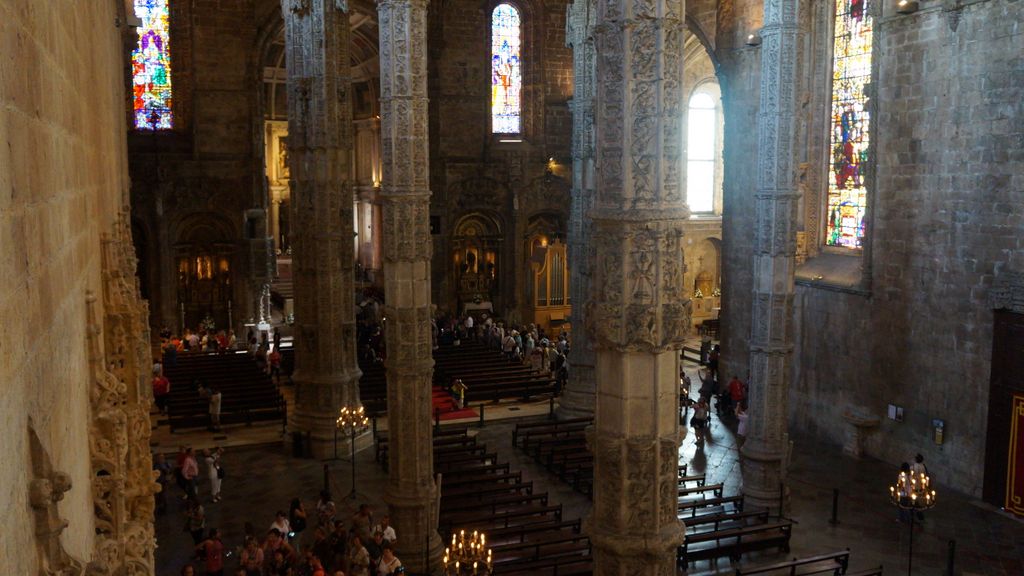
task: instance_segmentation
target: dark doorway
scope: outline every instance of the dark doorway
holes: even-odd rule
[[[1024,395],[1024,314],[997,309],[994,314],[993,346],[990,388],[983,497],[986,502],[1001,507],[1006,507],[1007,486],[1011,423],[1013,418],[1013,394]]]

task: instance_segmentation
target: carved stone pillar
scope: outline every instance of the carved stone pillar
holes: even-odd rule
[[[787,403],[793,345],[792,326],[798,197],[795,179],[794,144],[799,37],[798,0],[775,0],[764,4],[764,26],[761,32],[762,69],[759,115],[758,188],[755,195],[756,211],[752,323],[750,344],[749,421],[748,437],[741,451],[742,459],[743,493],[754,507],[778,507],[780,490],[786,476],[785,463],[788,443],[787,424]]]
[[[387,377],[389,441],[389,475],[385,495],[396,530],[403,535],[398,541],[398,555],[412,572],[428,572],[430,566],[437,566],[444,549],[437,531],[439,487],[433,476],[431,416],[432,377],[431,304],[431,240],[429,226],[429,158],[426,44],[426,0],[382,0],[378,1],[381,89],[382,175],[383,265],[386,307]]]
[[[574,78],[574,92],[571,105],[573,116],[572,150],[573,158],[573,179],[569,234],[569,263],[571,271],[570,289],[572,304],[572,346],[569,358],[569,382],[560,400],[559,416],[565,418],[592,416],[594,411],[595,383],[594,367],[595,359],[591,336],[587,324],[585,303],[590,293],[593,262],[592,225],[589,214],[594,192],[594,152],[593,111],[595,60],[593,33],[597,13],[595,0],[577,0],[567,7],[566,44],[573,48]]]
[[[285,21],[288,76],[289,151],[292,221],[290,226],[293,261],[296,342],[295,405],[290,424],[293,430],[310,434],[313,457],[322,458],[333,454],[335,422],[341,406],[359,404],[354,303],[354,273],[353,194],[351,182],[352,124],[350,61],[350,31],[347,4],[339,0],[282,0]]]
[[[690,303],[682,288],[684,266],[682,246],[683,230],[689,212],[680,182],[684,5],[683,0],[640,0],[626,4],[613,0],[599,0],[595,36],[597,60],[595,125],[597,174],[596,196],[591,211],[596,258],[587,320],[594,326],[597,378],[595,424],[590,440],[595,457],[595,491],[593,511],[586,524],[593,546],[597,576],[676,575],[676,548],[684,539],[683,525],[677,518],[678,419],[678,354],[690,322]]]

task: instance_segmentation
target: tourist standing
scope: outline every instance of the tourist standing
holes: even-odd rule
[[[330,491],[322,490],[320,493],[319,498],[316,504],[316,513],[318,526],[324,526],[327,531],[333,530],[336,513],[336,507],[331,497]]]
[[[392,547],[389,543],[385,543],[383,546],[382,556],[377,565],[377,572],[375,576],[390,576],[396,573],[396,572],[402,565],[401,561],[394,555]]]
[[[288,519],[291,531],[295,535],[290,537],[298,541],[307,525],[307,516],[302,502],[300,498],[296,497],[291,500]]]
[[[222,448],[218,447],[204,454],[204,458],[210,483],[212,497],[212,501],[216,503],[220,501],[221,486],[224,475],[223,469],[221,463],[221,459],[223,452]]]
[[[167,462],[162,453],[156,453],[153,459],[153,470],[158,472],[157,481],[160,486],[160,490],[155,495],[155,510],[156,514],[164,514],[167,509],[167,495],[172,469],[171,464]]]
[[[264,562],[264,552],[259,546],[255,537],[248,535],[245,539],[245,545],[240,557],[240,566],[245,572],[246,576],[261,576]]]
[[[201,553],[205,559],[206,572],[207,576],[224,576],[224,546],[220,538],[219,530],[216,528],[212,528],[207,539],[196,546],[197,552]]]
[[[211,387],[209,393],[209,404],[210,430],[217,432],[221,431],[220,424],[220,420],[222,401],[222,394],[219,389],[215,387]]]
[[[182,467],[182,475],[185,485],[186,496],[190,497],[198,501],[198,483],[199,468],[192,447],[186,448],[185,456]]]
[[[164,376],[161,368],[154,375],[152,382],[152,387],[155,404],[161,413],[166,413],[171,385],[169,379]]]
[[[349,576],[369,576],[369,569],[370,559],[369,554],[358,535],[353,535],[351,541],[348,559],[349,565]]]
[[[198,500],[190,497],[188,501],[188,508],[186,512],[186,517],[185,528],[191,535],[196,547],[203,541],[203,534],[205,527],[205,510]]]
[[[748,421],[747,404],[747,400],[742,400],[736,405],[735,414],[738,421],[737,431],[738,441],[738,446],[741,447],[745,441],[747,433]]]
[[[394,529],[390,524],[390,519],[388,514],[383,515],[379,524],[374,527],[374,532],[381,532],[384,541],[393,544],[398,540]]]

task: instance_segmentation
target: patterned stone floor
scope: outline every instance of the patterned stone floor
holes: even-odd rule
[[[887,489],[897,471],[895,467],[875,460],[853,460],[842,455],[838,447],[823,444],[813,438],[799,437],[795,439],[790,477],[792,505],[788,515],[795,521],[791,555],[798,556],[851,548],[854,568],[884,565],[886,574],[906,574],[909,527],[896,522],[896,512],[888,503]],[[914,575],[945,576],[948,542],[956,540],[955,575],[1024,576],[1024,524],[972,499],[938,485],[939,505],[928,513],[926,521],[914,534]],[[246,522],[251,522],[260,533],[269,526],[277,509],[286,509],[291,497],[302,497],[309,510],[324,482],[324,462],[291,459],[284,444],[229,448],[224,458],[228,476],[224,482],[222,503],[209,503],[208,483],[201,484],[210,527],[221,527],[227,544],[240,546]],[[725,482],[727,494],[739,491],[741,481],[733,421],[713,419],[710,437],[704,450],[697,450],[691,434],[680,448],[680,460],[689,464],[691,472],[706,472],[711,482]],[[568,488],[511,445],[512,420],[489,423],[476,434],[541,489],[550,491],[554,501],[563,503],[567,519],[587,515],[591,502]],[[190,558],[191,538],[183,529],[184,515],[180,489],[170,487],[168,513],[157,518],[157,575],[174,576]],[[370,502],[382,513],[381,494],[386,477],[374,462],[372,449],[357,454],[357,482],[361,501]],[[332,490],[338,503],[350,489],[350,466],[346,461],[327,462]],[[731,574],[734,567],[725,558],[714,565],[704,562],[690,567],[689,575]],[[833,489],[839,489],[839,525],[829,525]],[[782,560],[780,556],[771,553],[743,558],[744,565]],[[237,563],[237,552],[229,560],[229,568]],[[931,471],[941,479],[942,470]]]

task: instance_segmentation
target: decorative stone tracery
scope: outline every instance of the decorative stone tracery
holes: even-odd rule
[[[594,545],[595,575],[620,576],[639,573],[663,576],[676,574],[676,547],[683,542],[683,526],[676,516],[677,503],[679,354],[690,320],[690,302],[682,290],[683,259],[682,236],[688,214],[680,179],[684,5],[683,0],[641,0],[625,4],[614,0],[598,0],[594,37],[596,49],[595,194],[589,214],[593,221],[592,242],[596,249],[590,297],[586,311],[597,351],[595,425],[589,441],[595,456],[595,504],[586,528]]]
[[[292,239],[296,344],[295,405],[290,424],[293,430],[309,435],[312,456],[323,458],[332,454],[336,418],[341,406],[359,403],[354,302],[354,201],[351,174],[353,138],[350,59],[350,30],[348,13],[337,0],[283,0],[288,74],[289,160],[292,218]]]
[[[387,350],[389,450],[389,475],[385,495],[396,530],[404,536],[399,541],[397,553],[412,571],[425,573],[440,560],[444,548],[437,532],[440,488],[433,475],[433,459],[431,422],[432,360],[430,263],[432,242],[429,226],[429,148],[428,133],[426,0],[382,0],[377,3],[379,20],[381,95],[383,242]]]
[[[154,495],[158,490],[149,447],[150,429],[149,411],[151,404],[148,308],[139,296],[138,281],[134,272],[136,265],[127,212],[122,212],[111,233],[102,235],[102,319],[99,315],[96,294],[87,294],[88,349],[90,366],[90,396],[91,418],[89,434],[96,536],[96,549],[88,570],[90,574],[148,575],[154,572]]]
[[[574,307],[572,311],[572,346],[569,358],[569,381],[560,400],[559,415],[567,418],[593,415],[594,408],[595,382],[594,366],[595,356],[585,308],[582,304],[587,300],[591,287],[594,250],[591,244],[592,226],[588,214],[593,198],[595,181],[593,108],[596,59],[593,35],[597,14],[596,0],[577,0],[567,7],[566,24],[566,44],[573,49],[574,92],[571,107],[573,118],[572,147],[573,166],[569,234],[569,263],[571,268],[570,291]]]
[[[764,26],[762,30],[761,90],[759,115],[758,188],[755,196],[756,210],[753,300],[750,352],[749,400],[751,416],[748,437],[741,451],[744,495],[752,505],[760,507],[777,506],[780,489],[786,478],[785,461],[788,443],[787,424],[787,401],[793,345],[792,328],[798,197],[794,149],[796,121],[797,71],[801,33],[798,16],[799,0],[769,0],[764,3]]]

